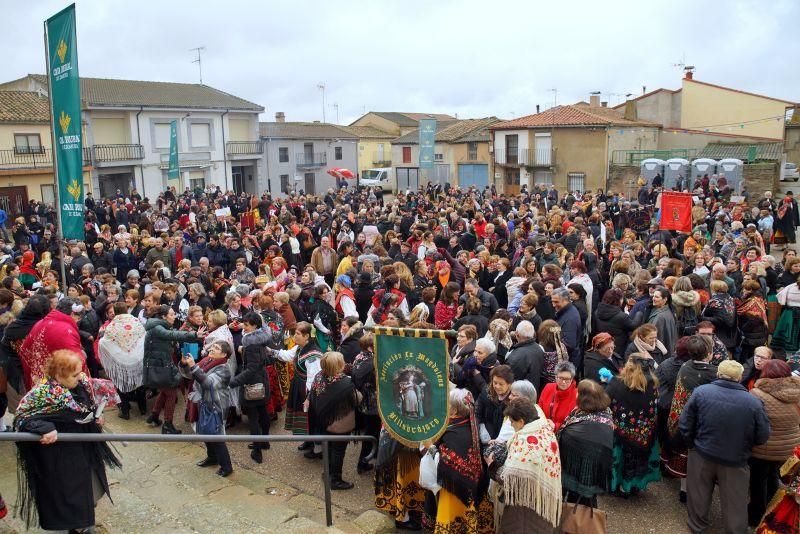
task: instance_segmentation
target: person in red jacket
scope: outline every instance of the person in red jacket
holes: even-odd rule
[[[548,383],[543,389],[539,397],[538,403],[547,418],[551,420],[555,425],[555,432],[558,432],[561,425],[569,413],[576,407],[577,399],[577,388],[575,380],[576,371],[574,365],[568,361],[558,362],[555,368],[555,375],[556,379],[555,383]]]
[[[55,309],[34,325],[29,334],[25,339],[19,349],[19,356],[23,367],[25,387],[29,389],[45,376],[45,370],[48,362],[54,351],[65,349],[82,356],[82,370],[88,377],[89,372],[86,363],[86,357],[82,348],[77,323],[83,316],[84,308],[79,299],[65,297],[59,301]]]

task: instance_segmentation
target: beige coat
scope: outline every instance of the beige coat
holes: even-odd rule
[[[784,378],[762,378],[756,381],[751,393],[764,402],[765,410],[770,422],[771,432],[769,440],[763,445],[753,447],[752,456],[759,459],[776,462],[783,462],[792,455],[793,448],[800,445],[800,378],[791,376]]]

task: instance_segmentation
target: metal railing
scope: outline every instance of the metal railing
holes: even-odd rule
[[[327,165],[327,155],[324,151],[323,153],[304,154],[296,154],[296,165],[300,168],[308,168],[321,167]]]
[[[41,169],[52,168],[53,164],[52,153],[52,149],[45,148],[34,151],[26,149],[21,151],[17,149],[0,150],[0,169]],[[83,147],[83,155],[84,165],[92,164],[91,151],[89,147]]]
[[[142,144],[99,144],[91,146],[92,156],[95,162],[108,162],[132,160],[139,160],[144,158],[144,152]]]
[[[263,144],[259,141],[230,141],[226,143],[226,150],[229,155],[255,155],[263,153]]]
[[[687,149],[653,150],[614,150],[612,153],[611,164],[623,166],[639,166],[644,159],[655,158],[665,160],[673,158],[681,158],[690,160],[696,157],[697,149],[685,148]]]
[[[58,433],[56,441],[65,442],[122,442],[123,446],[128,442],[244,442],[322,442],[323,479],[325,500],[326,523],[329,528],[333,525],[329,464],[329,455],[328,442],[370,441],[374,447],[371,456],[376,456],[378,442],[373,436],[353,435],[307,435],[303,436],[285,435],[216,435],[130,434],[94,433]],[[17,432],[0,432],[0,442],[6,441],[23,442],[39,442],[42,436],[37,434]]]
[[[494,160],[496,164],[507,166],[548,167],[552,166],[555,161],[555,148],[540,148],[534,149],[522,148],[517,150],[498,149],[494,151]]]

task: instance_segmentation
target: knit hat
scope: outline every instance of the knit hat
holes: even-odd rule
[[[338,277],[337,276],[336,282],[345,287],[349,288],[352,286],[352,282],[351,277],[345,274],[343,274]]]
[[[737,382],[741,381],[743,373],[743,366],[738,362],[734,360],[725,360],[719,364],[717,372],[717,378],[725,379]]]

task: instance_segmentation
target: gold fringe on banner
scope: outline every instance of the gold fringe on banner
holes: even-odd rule
[[[370,331],[378,335],[386,335],[406,337],[425,338],[432,338],[443,339],[456,336],[456,332],[452,330],[442,330],[420,329],[396,327],[378,326],[366,327],[365,330]]]

